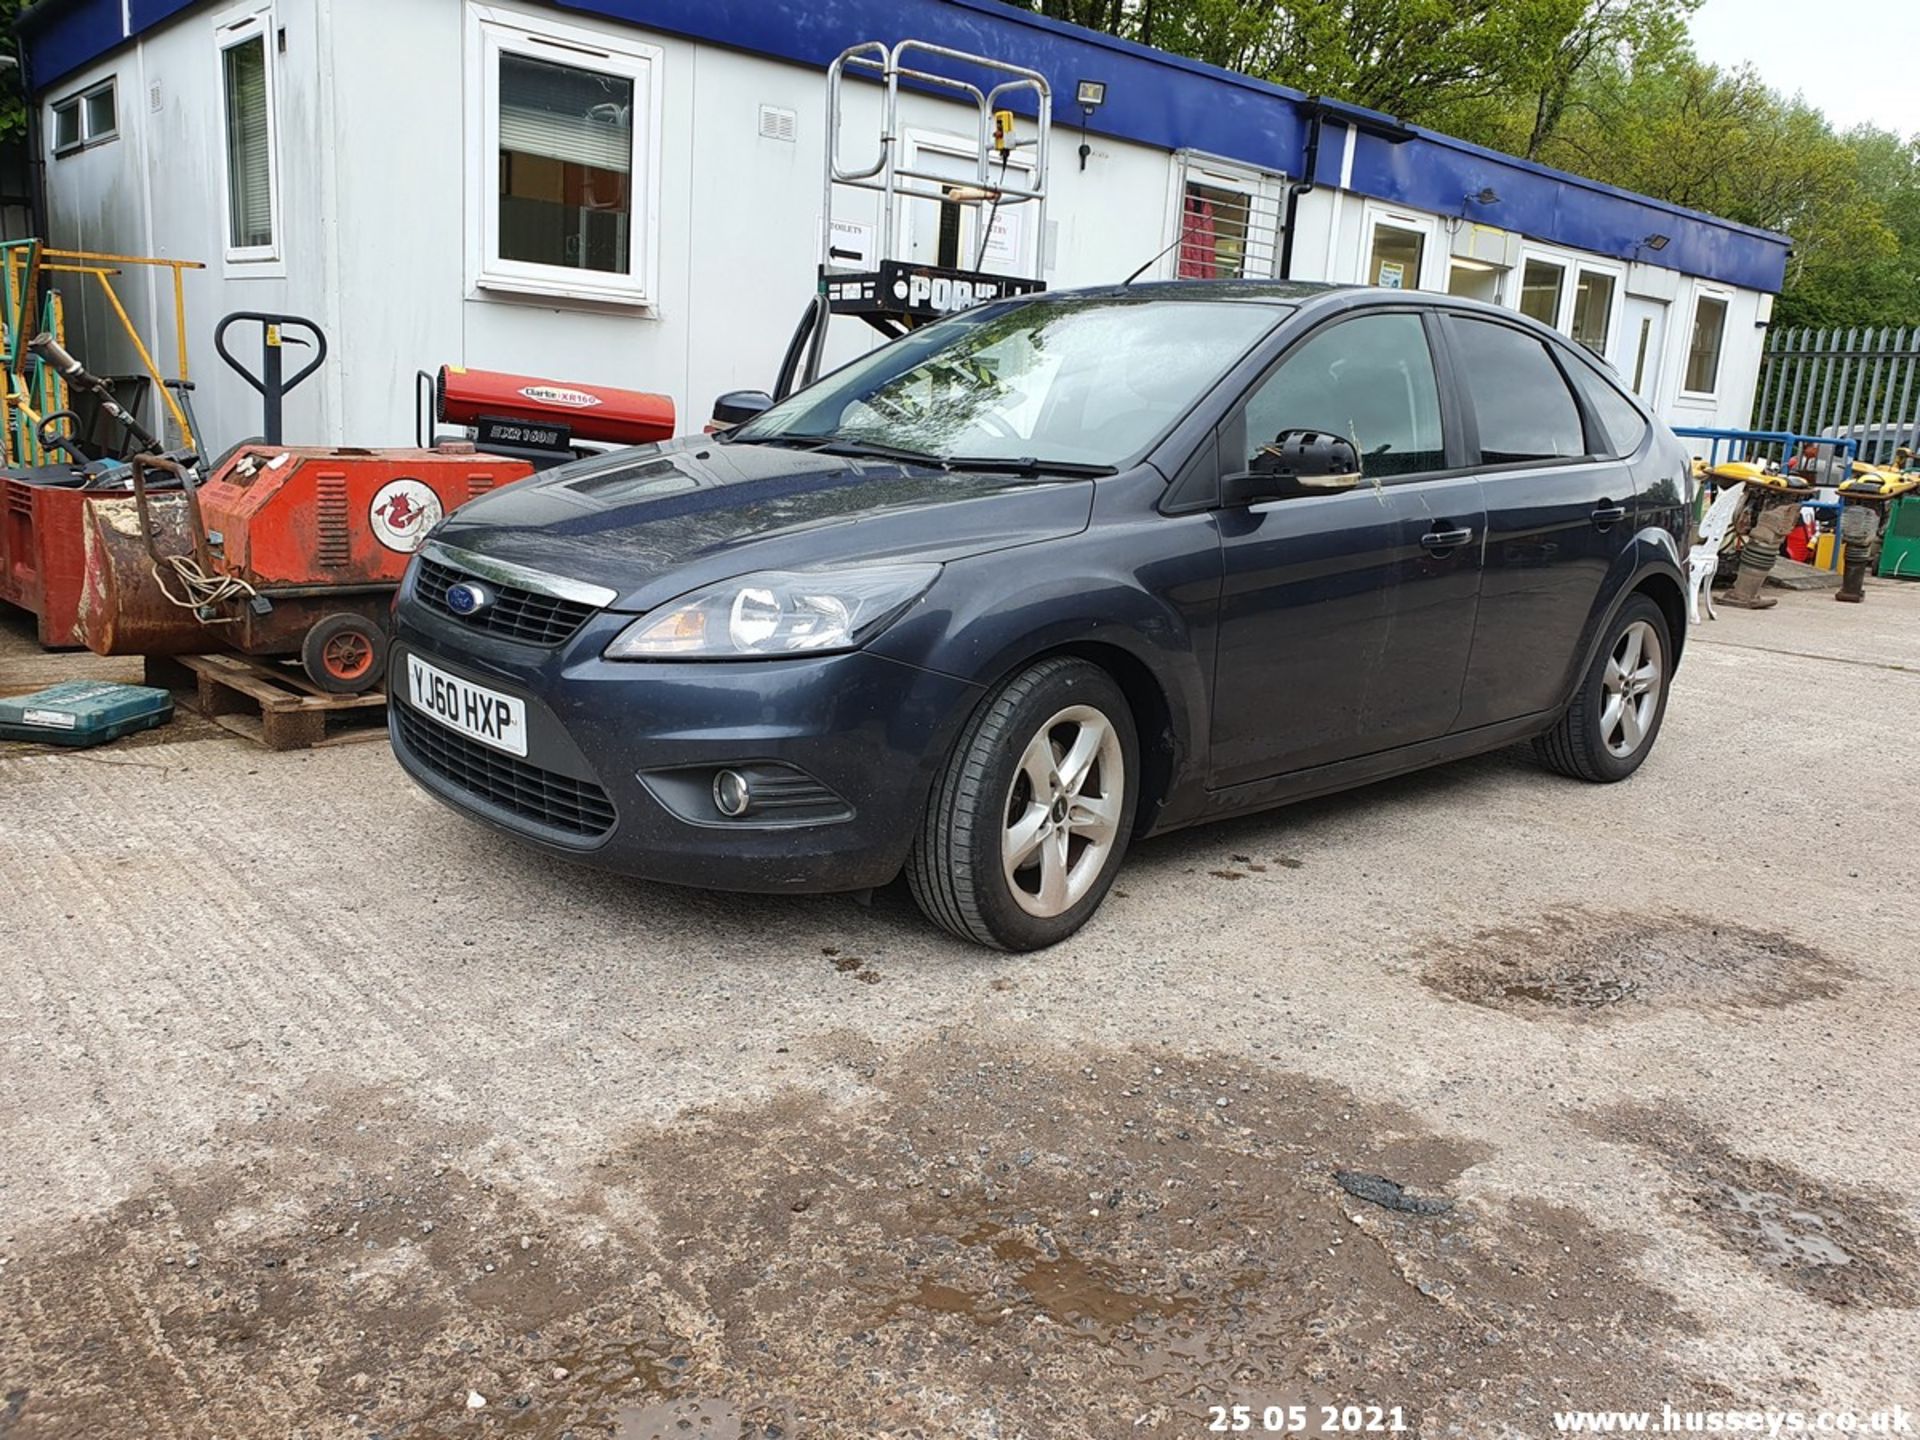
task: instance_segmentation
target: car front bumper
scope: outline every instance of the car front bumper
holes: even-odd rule
[[[870,888],[890,882],[904,864],[935,771],[980,695],[978,686],[864,652],[761,661],[610,662],[600,654],[633,616],[599,612],[560,647],[543,648],[492,637],[421,603],[407,588],[395,611],[389,673],[389,733],[395,756],[416,783],[455,809],[558,854],[636,877],[705,888],[762,892],[830,892]],[[410,654],[460,679],[521,700],[526,708],[526,757],[517,758],[460,735],[411,704],[406,658]],[[717,768],[743,768],[781,776],[820,803],[728,820],[711,803],[709,778]]]

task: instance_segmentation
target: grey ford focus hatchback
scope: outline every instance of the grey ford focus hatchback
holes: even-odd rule
[[[1625,780],[1654,748],[1685,636],[1683,562],[1693,496],[1689,456],[1604,366],[1560,335],[1514,313],[1452,297],[1356,288],[1207,281],[1060,292],[991,303],[909,333],[719,436],[687,438],[582,461],[474,500],[440,524],[411,567],[397,601],[390,679],[393,750],[419,784],[458,810],[555,854],[664,882],[755,891],[859,891],[904,875],[929,918],[967,940],[1020,951],[1061,941],[1094,915],[1134,839],[1531,740],[1551,767],[1589,782]]]

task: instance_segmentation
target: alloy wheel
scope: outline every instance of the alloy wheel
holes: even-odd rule
[[[1602,741],[1611,755],[1625,760],[1639,750],[1657,718],[1665,672],[1661,641],[1653,626],[1644,620],[1636,620],[1626,627],[1610,656],[1604,672],[1600,728]]]
[[[1122,744],[1114,726],[1099,709],[1077,704],[1060,710],[1035,733],[1022,753],[1007,797],[1002,844],[1003,870],[1013,898],[1028,914],[1045,919],[1062,915],[1087,895],[1101,874],[1117,838],[1126,781]]]

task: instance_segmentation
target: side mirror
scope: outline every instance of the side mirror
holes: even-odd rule
[[[765,391],[740,390],[721,394],[714,402],[711,418],[706,428],[708,434],[731,428],[753,418],[773,405],[774,401]]]
[[[1277,435],[1272,443],[1262,446],[1250,469],[1223,477],[1221,484],[1223,504],[1236,505],[1352,490],[1361,482],[1361,463],[1355,446],[1346,438],[1329,432],[1305,429],[1288,429]]]

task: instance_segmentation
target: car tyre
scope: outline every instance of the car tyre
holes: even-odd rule
[[[1663,720],[1673,669],[1671,635],[1664,612],[1650,597],[1635,593],[1620,610],[1570,706],[1553,729],[1535,740],[1536,751],[1549,767],[1565,775],[1595,783],[1614,783],[1634,774],[1652,750]]]
[[[930,919],[960,938],[1003,950],[1030,951],[1059,942],[1078,930],[1101,904],[1124,858],[1138,802],[1138,742],[1131,709],[1112,676],[1087,660],[1054,656],[1028,667],[1001,686],[973,715],[937,779],[905,870],[915,901]]]

